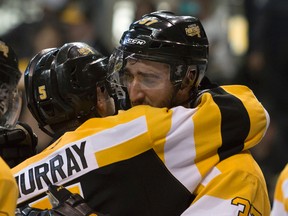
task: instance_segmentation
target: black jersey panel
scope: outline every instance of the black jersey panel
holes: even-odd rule
[[[167,169],[153,150],[149,150],[149,151],[130,159],[109,165],[98,169],[78,179],[82,182],[81,186],[83,190],[85,198],[89,201],[89,205],[99,212],[109,214],[113,216],[119,215],[120,216],[129,215],[146,216],[150,215],[161,216],[174,216],[179,215],[192,203],[192,195]]]
[[[250,130],[250,119],[246,109],[240,99],[228,93],[223,89],[219,87],[218,88],[212,89],[211,92],[213,99],[218,106],[220,110],[221,114],[221,126],[222,146],[218,149],[218,153],[221,161],[222,160],[230,156],[240,152],[244,147],[244,142],[248,135]]]

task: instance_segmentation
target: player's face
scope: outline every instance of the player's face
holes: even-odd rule
[[[170,77],[170,69],[168,64],[146,60],[140,59],[128,59],[126,65],[124,69],[124,83],[127,88],[132,107],[133,106],[140,105],[149,105],[155,107],[166,107],[170,108],[172,104],[172,98],[174,90],[174,86],[171,84]]]

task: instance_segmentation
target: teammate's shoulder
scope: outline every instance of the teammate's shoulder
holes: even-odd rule
[[[288,162],[285,167],[283,169],[280,174],[280,178],[287,179],[288,179]]]
[[[253,90],[248,87],[249,86],[243,85],[224,85],[219,87],[223,89],[227,92],[233,94],[240,94],[247,93],[254,94]]]
[[[169,109],[167,108],[161,108],[153,107],[149,105],[138,105],[136,106],[135,106],[123,112],[127,114],[131,114],[133,113],[142,114],[146,114],[152,112],[156,112],[154,113],[161,112],[168,112]],[[118,113],[120,114],[124,113],[122,112],[123,113]]]
[[[259,166],[251,154],[250,151],[244,151],[229,157],[221,161],[220,161],[216,167],[223,173],[245,173],[249,175],[257,176],[262,175],[262,173],[259,167]],[[245,164],[245,166],[242,165]]]

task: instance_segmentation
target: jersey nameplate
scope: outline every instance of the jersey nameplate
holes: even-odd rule
[[[68,181],[70,181],[90,171],[90,170],[98,168],[98,166],[93,151],[88,150],[86,143],[90,141],[84,140],[71,144],[63,148],[58,150],[51,155],[44,159],[34,163],[25,169],[15,175],[16,180],[19,187],[19,195],[18,204],[30,198],[46,191],[48,187],[48,185],[53,184],[60,182],[63,184]],[[37,190],[37,194],[33,193]]]

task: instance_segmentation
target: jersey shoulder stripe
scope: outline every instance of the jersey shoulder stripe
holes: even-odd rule
[[[221,161],[222,160],[241,151],[244,147],[244,142],[248,135],[250,128],[250,121],[248,113],[240,99],[231,94],[227,92],[222,88],[215,88],[210,91],[211,94],[220,111],[221,115],[221,124],[222,144],[218,151],[219,156]],[[237,146],[237,148],[234,147]]]

